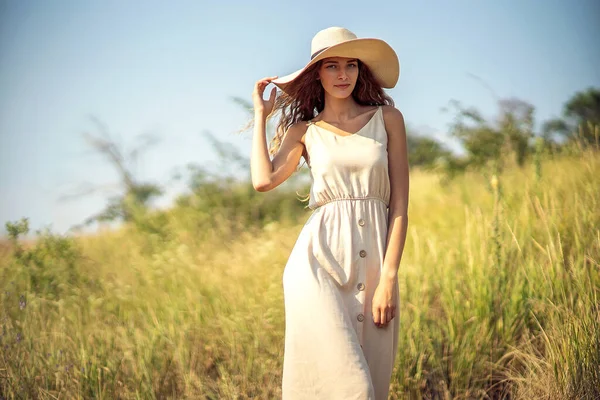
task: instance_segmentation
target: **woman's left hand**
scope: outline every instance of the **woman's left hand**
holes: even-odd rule
[[[380,327],[384,327],[395,317],[397,304],[396,303],[397,299],[394,295],[395,281],[381,279],[375,291],[372,303],[372,308],[373,320],[376,326]]]

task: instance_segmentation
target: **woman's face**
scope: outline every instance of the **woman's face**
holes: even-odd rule
[[[336,98],[345,98],[351,95],[353,91],[357,81],[359,69],[358,64],[358,60],[353,58],[332,57],[323,59],[318,72],[320,80],[325,91]]]

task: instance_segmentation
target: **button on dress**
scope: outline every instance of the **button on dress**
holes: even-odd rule
[[[345,136],[335,133],[335,127],[323,122],[309,122],[305,136],[305,144],[309,157],[312,182],[308,207],[313,210],[303,227],[286,263],[283,274],[285,313],[285,339],[282,390],[284,400],[310,399],[343,400],[387,400],[392,371],[396,355],[399,325],[399,306],[394,319],[381,329],[374,324],[371,310],[372,298],[379,282],[386,246],[390,192],[388,169],[387,139],[382,108],[378,108],[366,125],[353,135]],[[398,300],[398,284],[394,289],[394,295]]]

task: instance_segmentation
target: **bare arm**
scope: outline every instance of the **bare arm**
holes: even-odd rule
[[[388,136],[388,143],[389,173],[391,189],[391,194],[388,218],[388,231],[385,255],[381,278],[396,282],[399,265],[402,257],[407,234],[409,190],[409,167],[405,125],[402,113],[393,107],[386,107],[384,111],[384,119]]]
[[[265,88],[274,77],[261,80],[256,83],[253,95],[255,111],[255,119],[251,157],[251,174],[253,186],[258,192],[265,192],[274,189],[290,177],[296,168],[302,155],[304,145],[301,140],[306,128],[306,124],[298,123],[289,128],[284,136],[280,147],[273,160],[270,159],[266,139],[266,118],[273,108],[275,97],[275,87],[271,92],[269,100],[265,101],[262,96]]]
[[[394,294],[398,276],[398,270],[404,248],[407,232],[408,216],[409,172],[405,125],[403,115],[399,110],[390,106],[384,106],[384,120],[388,137],[388,167],[391,193],[388,217],[388,227],[386,247],[380,279],[373,298],[372,304],[373,322],[380,327],[385,326],[395,317],[397,305],[397,299]]]

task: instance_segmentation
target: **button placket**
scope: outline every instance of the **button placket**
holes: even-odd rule
[[[361,266],[359,276],[359,280],[356,286],[357,292],[358,290],[357,296],[363,299],[362,306],[362,310],[359,309],[356,318],[359,323],[358,330],[359,336],[362,340],[363,322],[365,318],[364,313],[364,293],[365,287],[364,280],[366,277],[366,260],[367,252],[364,248],[359,251],[359,257],[365,261],[360,263]],[[357,222],[358,226],[363,227],[365,226],[365,220],[360,216]],[[362,231],[359,235],[361,238],[364,246],[365,239]]]

